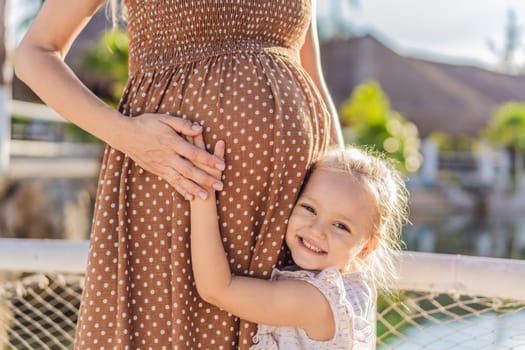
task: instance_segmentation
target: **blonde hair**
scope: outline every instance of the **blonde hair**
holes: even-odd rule
[[[127,14],[125,6],[123,3],[123,0],[107,0],[106,5],[106,14],[110,17],[112,21],[113,27],[117,27],[120,22],[125,22],[127,19]]]
[[[408,222],[408,191],[401,174],[395,167],[393,161],[386,158],[381,154],[368,149],[363,149],[353,146],[348,146],[344,149],[332,149],[314,163],[310,170],[309,174],[318,169],[341,172],[351,176],[368,188],[375,200],[378,213],[371,213],[376,219],[374,234],[378,242],[377,248],[368,255],[363,262],[370,278],[378,288],[388,292],[397,276],[396,255],[401,249],[402,242],[400,237],[403,226]]]

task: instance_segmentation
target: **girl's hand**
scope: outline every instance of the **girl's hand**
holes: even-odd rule
[[[195,165],[204,171],[213,176],[220,181],[222,176],[222,171],[215,168],[211,168],[206,164],[196,162]],[[219,140],[215,145],[213,155],[221,159],[224,159],[225,149],[225,141]],[[188,137],[188,141],[196,146],[201,149],[205,151],[205,144],[202,133],[192,137]]]
[[[148,113],[129,119],[130,129],[123,133],[116,133],[120,134],[112,145],[128,155],[140,166],[144,169],[159,176],[173,186],[175,190],[189,200],[197,196],[205,199],[209,193],[204,188],[212,188],[216,190],[222,190],[223,184],[216,175],[224,166],[223,156],[211,155],[200,147],[187,141],[185,137],[202,136],[202,126],[185,119],[179,117]],[[196,166],[193,164],[202,164],[203,166]],[[210,173],[204,170],[204,166]]]

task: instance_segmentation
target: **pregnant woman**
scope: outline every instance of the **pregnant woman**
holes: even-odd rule
[[[129,79],[117,111],[108,107],[83,85],[63,62],[72,42],[104,0],[46,0],[39,14],[16,52],[16,72],[44,101],[69,120],[107,143],[99,181],[85,284],[76,333],[76,349],[247,349],[251,344],[256,327],[202,301],[195,290],[190,261],[190,207],[188,201],[196,196],[207,197],[206,187],[218,189],[218,208],[222,239],[233,273],[269,279],[272,268],[282,263],[285,227],[304,175],[311,162],[331,144],[342,143],[338,120],[322,78],[314,18],[315,0],[124,0],[126,10],[129,35]],[[226,142],[225,162],[192,145],[187,139],[203,132],[208,149],[220,139]],[[196,167],[195,162],[224,170],[222,182]]]

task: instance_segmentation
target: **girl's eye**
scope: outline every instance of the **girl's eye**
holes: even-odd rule
[[[334,224],[335,227],[341,230],[343,230],[350,233],[350,230],[347,225],[346,225],[342,223],[338,223]]]
[[[312,207],[306,204],[301,204],[300,206],[309,212],[315,214],[315,209]]]

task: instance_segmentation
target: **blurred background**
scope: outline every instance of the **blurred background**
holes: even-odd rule
[[[411,223],[405,227],[403,234],[406,250],[502,258],[525,259],[525,30],[525,2],[521,0],[436,1],[424,0],[318,0],[317,19],[323,68],[327,85],[337,107],[347,143],[370,145],[398,160],[411,194]],[[97,172],[103,149],[102,144],[39,104],[39,99],[12,74],[13,51],[41,6],[41,0],[0,0],[0,20],[4,21],[0,44],[0,63],[3,69],[0,111],[0,237],[84,240],[88,238],[97,181]],[[91,90],[112,105],[116,105],[127,77],[127,35],[124,27],[113,31],[104,11],[100,11],[75,42],[66,61]]]
[[[323,67],[327,84],[339,111],[347,142],[371,145],[399,160],[412,194],[412,224],[406,227],[404,237],[409,250],[501,257],[525,258],[525,224],[521,223],[525,202],[523,177],[525,138],[525,46],[523,39],[525,16],[525,2],[517,0],[481,0],[474,4],[450,0],[432,1],[400,0],[394,3],[382,0],[318,0],[317,13]],[[0,210],[0,236],[84,239],[88,237],[89,220],[96,183],[97,164],[102,146],[96,140],[47,111],[22,102],[41,102],[12,73],[13,49],[22,37],[43,1],[37,0],[3,1],[5,14],[4,75],[5,98],[10,101],[9,118],[3,118],[2,171]],[[127,77],[127,39],[125,28],[112,30],[104,11],[100,11],[76,41],[68,57],[68,62],[88,87],[111,104],[116,105]]]
[[[402,0],[394,2],[373,0],[369,1],[319,1],[319,25],[322,41],[322,53],[328,85],[339,108],[341,120],[348,128],[349,140],[364,144],[372,143],[404,162],[412,197],[412,225],[405,227],[404,238],[409,250],[500,257],[525,258],[525,226],[522,220],[525,201],[523,184],[523,157],[525,114],[525,48],[524,36],[525,6],[524,1],[477,1],[475,5],[470,2],[446,0],[437,2]]]

